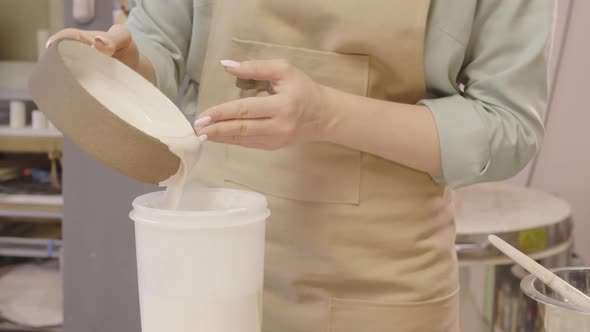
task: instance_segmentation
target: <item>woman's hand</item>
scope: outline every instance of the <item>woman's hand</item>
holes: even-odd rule
[[[201,137],[216,142],[233,144],[251,148],[274,150],[291,144],[322,140],[327,120],[325,114],[324,87],[316,83],[304,73],[284,60],[247,61],[242,63],[226,60],[221,62],[228,73],[239,78],[270,82],[274,94],[264,97],[253,97],[236,100],[211,108],[202,113],[195,123],[197,134]]]
[[[437,175],[441,174],[440,144],[436,124],[430,110],[424,105],[403,104],[355,95],[317,84],[308,76],[285,61],[279,60],[269,61],[250,61],[239,63],[231,61],[221,61],[228,72],[236,77],[270,82],[275,93],[271,96],[247,98],[229,102],[204,111],[195,123],[196,131],[202,141],[208,138],[213,141],[238,145],[251,148],[273,150],[295,143],[318,141],[333,143],[375,155],[415,169]]]
[[[55,40],[62,39],[70,39],[77,40],[90,45],[102,53],[115,58],[122,62],[132,69],[140,74],[153,83],[156,81],[154,71],[150,62],[140,54],[138,49],[130,33],[126,27],[122,25],[113,25],[107,32],[101,31],[87,31],[75,29],[65,29],[58,32],[49,38],[46,45],[48,48]]]

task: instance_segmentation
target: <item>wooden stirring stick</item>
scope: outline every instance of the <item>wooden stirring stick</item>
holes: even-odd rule
[[[489,242],[502,252],[529,272],[534,275],[554,291],[563,297],[567,301],[580,307],[590,312],[590,298],[580,291],[538,263],[523,253],[495,235],[490,235],[488,238]]]

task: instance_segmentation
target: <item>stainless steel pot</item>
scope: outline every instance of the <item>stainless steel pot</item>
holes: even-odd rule
[[[545,331],[550,332],[590,332],[590,310],[581,309],[567,302],[560,296],[547,287],[533,275],[528,275],[522,281],[520,286],[523,292],[538,304],[540,316],[543,319]],[[590,267],[568,267],[568,268],[553,269],[554,273],[584,293],[590,296]]]
[[[491,265],[486,264],[464,266],[460,267],[461,299],[461,327],[464,332],[538,332],[543,331],[543,321],[539,311],[539,307],[537,303],[524,295],[519,286],[521,281],[527,274],[522,268],[513,264]],[[537,260],[541,264],[547,267],[566,266],[571,264],[571,247],[565,251],[552,256]]]
[[[457,234],[456,246],[460,267],[461,297],[461,327],[464,332],[533,332],[542,331],[542,321],[538,314],[537,303],[524,295],[520,289],[520,282],[527,274],[488,242],[487,238],[488,234],[495,234],[520,250],[525,252],[544,266],[550,268],[571,266],[573,225],[570,207],[568,203],[552,195],[526,188],[503,184],[482,184],[458,190],[455,195]]]
[[[455,192],[454,199],[455,203],[457,232],[456,247],[461,264],[510,264],[512,261],[489,243],[487,239],[488,235],[494,234],[535,259],[551,256],[566,250],[572,236],[571,208],[568,202],[550,194],[523,187],[494,183],[490,183],[463,188]]]

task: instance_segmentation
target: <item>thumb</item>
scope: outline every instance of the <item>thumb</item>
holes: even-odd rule
[[[113,25],[108,32],[102,32],[95,35],[92,45],[98,50],[103,53],[111,56],[120,50],[128,47],[132,43],[132,39],[130,33],[124,26],[120,25]]]
[[[115,46],[113,45],[113,41],[109,38],[103,35],[96,35],[92,43],[92,46],[102,53],[107,54],[105,55],[111,56],[114,54],[115,50]]]
[[[240,62],[229,60],[222,60],[221,63],[229,73],[239,78],[245,79],[270,81],[275,83],[288,78],[293,74],[295,67],[285,60],[256,60]]]

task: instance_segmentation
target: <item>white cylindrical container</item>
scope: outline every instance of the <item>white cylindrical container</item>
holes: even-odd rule
[[[26,125],[26,104],[22,101],[11,101],[9,106],[10,112],[10,127],[15,128],[24,128]]]
[[[32,128],[35,129],[46,129],[47,127],[47,120],[45,116],[41,111],[37,110],[33,110],[32,113],[31,120],[32,118]]]
[[[227,189],[188,188],[183,194],[179,210],[158,210],[164,192],[149,193],[135,199],[130,217],[135,223],[136,248],[142,332],[182,331],[249,332],[260,332],[261,324],[265,229],[265,222],[270,214],[265,197],[256,193]]]

